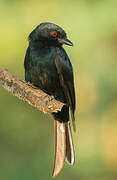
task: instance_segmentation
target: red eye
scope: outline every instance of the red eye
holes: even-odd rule
[[[51,34],[54,38],[55,37],[57,36],[57,33],[58,32],[55,31],[51,32]]]

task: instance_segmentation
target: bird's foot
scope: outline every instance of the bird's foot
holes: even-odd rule
[[[34,84],[29,81],[27,83],[27,84],[35,89],[36,89],[38,88],[34,85],[32,85]]]
[[[55,98],[52,94],[51,96],[48,96],[48,100],[51,101]]]
[[[52,96],[48,95],[47,94],[47,98],[46,105],[51,101],[54,99],[55,99],[55,97],[51,95]]]

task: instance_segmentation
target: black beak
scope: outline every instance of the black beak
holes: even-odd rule
[[[71,46],[73,46],[73,43],[68,39],[59,39],[59,41],[58,39],[59,43],[64,44]]]

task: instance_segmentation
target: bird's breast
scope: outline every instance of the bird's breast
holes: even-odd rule
[[[30,69],[31,83],[32,83],[36,86],[49,93],[49,94],[53,94],[54,90],[55,92],[57,88],[60,88],[59,79],[56,68],[55,63],[55,51],[53,48],[52,50],[44,51],[38,52],[40,51],[34,51],[32,52],[32,56],[30,64]]]

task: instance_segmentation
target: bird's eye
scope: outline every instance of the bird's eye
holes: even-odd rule
[[[55,37],[53,38],[57,37],[57,33],[58,32],[54,31],[50,33],[52,37]]]

